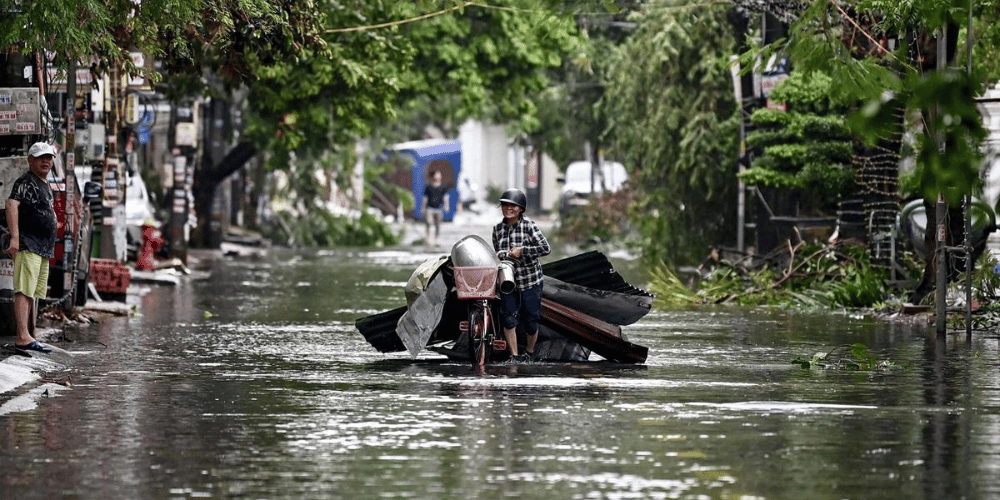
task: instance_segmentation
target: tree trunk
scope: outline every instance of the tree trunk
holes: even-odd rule
[[[213,205],[218,187],[228,176],[242,168],[257,152],[256,146],[248,142],[243,142],[236,145],[219,163],[208,168],[201,168],[196,171],[192,189],[194,197],[195,210],[197,217],[197,226],[192,236],[191,246],[206,248],[211,246],[211,232],[213,213]]]
[[[909,300],[911,304],[919,304],[929,294],[935,290],[936,282],[936,267],[937,225],[936,200],[928,200],[923,201],[927,220],[924,238],[926,261],[922,278],[916,289],[912,293]],[[964,239],[964,212],[961,206],[957,207],[949,207],[947,213],[947,233],[945,245],[949,247],[959,247],[963,245]],[[947,279],[949,283],[958,279],[960,273],[964,271],[965,265],[964,258],[957,259],[949,258],[945,260],[947,264]]]

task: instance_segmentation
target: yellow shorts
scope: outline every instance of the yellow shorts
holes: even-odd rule
[[[23,294],[31,298],[41,299],[47,296],[47,284],[49,273],[49,259],[34,253],[22,250],[15,255],[14,262],[14,292]]]

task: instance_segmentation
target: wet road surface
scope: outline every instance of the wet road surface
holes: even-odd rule
[[[480,372],[429,353],[417,358],[375,352],[354,329],[354,319],[404,304],[402,286],[415,266],[437,251],[390,250],[276,251],[255,257],[221,259],[208,266],[206,278],[189,280],[176,287],[137,287],[130,298],[142,315],[66,330],[74,366],[48,377],[69,377],[72,386],[42,398],[37,407],[0,414],[0,465],[4,498],[667,498],[840,499],[844,498],[983,499],[1000,497],[1000,367],[997,336],[983,336],[966,345],[963,334],[942,343],[925,340],[929,328],[860,317],[719,309],[655,312],[624,330],[631,340],[651,348],[644,365],[602,363],[499,365]],[[859,341],[897,367],[887,371],[803,370],[791,361]]]

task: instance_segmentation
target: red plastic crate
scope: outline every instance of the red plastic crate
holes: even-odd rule
[[[99,293],[118,294],[125,294],[130,282],[130,269],[122,263],[113,259],[108,259],[90,258],[90,280],[95,286]]]

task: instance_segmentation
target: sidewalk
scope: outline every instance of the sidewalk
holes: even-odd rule
[[[53,351],[49,353],[40,353],[36,352],[26,353],[13,349],[14,336],[0,336],[0,373],[0,395],[12,393],[28,383],[42,382],[39,385],[0,404],[0,415],[29,410],[37,406],[37,401],[41,398],[67,388],[70,383],[67,377],[56,377],[51,380],[45,379],[47,373],[63,371],[72,364],[72,353],[46,343]],[[40,341],[44,342],[45,338],[57,330],[40,328],[36,332]]]
[[[73,354],[46,341],[60,334],[61,328],[47,327],[40,323],[36,330],[36,338],[53,351],[49,353],[30,352],[26,353],[13,348],[15,336],[0,336],[0,395],[7,395],[30,383],[42,381],[41,385],[32,388],[26,392],[0,404],[0,415],[14,411],[21,411],[32,408],[36,399],[59,389],[64,389],[69,383],[68,378],[56,376],[51,382],[45,379],[48,373],[66,370],[73,364]],[[89,301],[83,310],[94,315],[104,314],[111,315],[127,314],[132,308],[124,303],[114,302],[101,302]],[[57,379],[64,383],[53,383]]]

